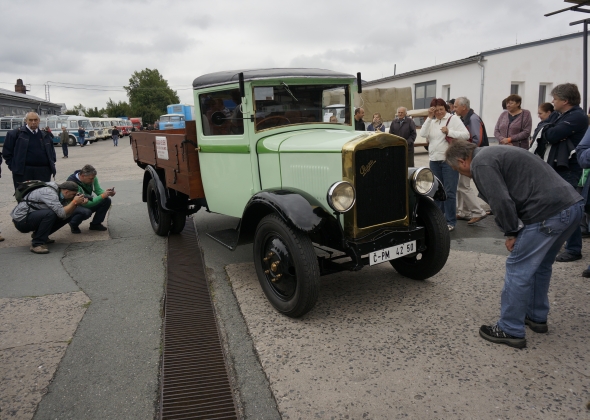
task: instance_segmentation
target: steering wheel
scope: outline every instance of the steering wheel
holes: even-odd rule
[[[290,124],[290,120],[286,117],[278,115],[276,116],[271,116],[263,119],[259,121],[257,121],[255,126],[257,130],[259,125],[269,120],[276,119],[281,119],[286,120],[288,124]]]

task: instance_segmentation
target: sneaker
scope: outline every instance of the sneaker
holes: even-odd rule
[[[533,332],[538,333],[547,333],[548,329],[547,322],[540,323],[532,321],[527,315],[525,318],[525,325],[529,326],[529,327]]]
[[[582,274],[582,276],[586,278],[590,278],[590,269],[585,269]]]
[[[30,251],[37,254],[48,254],[49,252],[49,251],[45,245],[39,245],[34,247],[31,244]]]
[[[72,235],[73,234],[80,234],[81,232],[81,231],[78,226],[72,226],[70,225]]]
[[[483,215],[478,217],[474,217],[470,219],[467,223],[469,225],[473,225],[479,222],[487,217],[487,214],[485,214]]]
[[[449,231],[453,231],[455,230],[455,226],[449,225],[448,224],[448,229]]]
[[[556,257],[556,261],[559,262],[571,262],[579,260],[583,257],[582,256],[581,254],[576,255],[571,253],[567,251],[564,251]]]
[[[46,246],[47,244],[51,244],[55,243],[55,240],[48,238],[49,239],[45,242]]]
[[[470,220],[471,218],[466,216],[462,216],[458,214],[456,216],[457,221],[458,220]]]
[[[106,231],[109,229],[101,224],[90,224],[89,229],[90,230],[102,231]]]
[[[520,349],[526,347],[526,339],[512,336],[502,331],[500,327],[497,324],[492,326],[488,326],[484,325],[480,327],[479,333],[481,337],[488,341],[499,344],[505,344],[511,347],[518,348]]]

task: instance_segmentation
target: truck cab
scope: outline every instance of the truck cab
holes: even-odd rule
[[[407,168],[407,141],[387,133],[355,131],[352,119],[354,94],[361,94],[357,76],[319,69],[260,69],[237,72],[219,72],[198,77],[194,80],[195,126],[188,126],[183,140],[171,146],[174,130],[160,136],[148,133],[133,134],[135,162],[146,169],[144,196],[155,233],[178,231],[178,214],[185,215],[204,207],[209,211],[240,218],[239,225],[234,229],[208,234],[231,251],[241,244],[253,243],[253,259],[261,286],[271,304],[280,312],[293,317],[301,316],[313,308],[318,297],[320,276],[344,270],[357,271],[367,266],[388,261],[402,276],[422,280],[437,274],[448,259],[450,238],[444,217],[433,201],[446,199],[441,184],[428,168]],[[184,172],[190,172],[192,148],[198,155],[193,158],[191,180],[199,186],[178,194]],[[171,161],[149,167],[158,146]],[[153,220],[168,213],[170,217],[154,225]],[[180,155],[188,167],[183,171]],[[198,159],[198,174],[194,171]]]

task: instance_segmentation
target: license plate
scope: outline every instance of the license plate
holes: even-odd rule
[[[369,261],[371,266],[402,257],[416,252],[416,240],[400,244],[389,248],[369,253]]]

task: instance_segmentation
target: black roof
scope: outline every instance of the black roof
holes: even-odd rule
[[[337,78],[354,79],[355,76],[343,73],[322,69],[298,68],[272,68],[268,69],[261,69],[239,70],[226,71],[207,74],[197,77],[193,82],[194,89],[237,83],[239,79],[239,73],[243,72],[245,81],[267,79],[284,77],[307,78]]]

